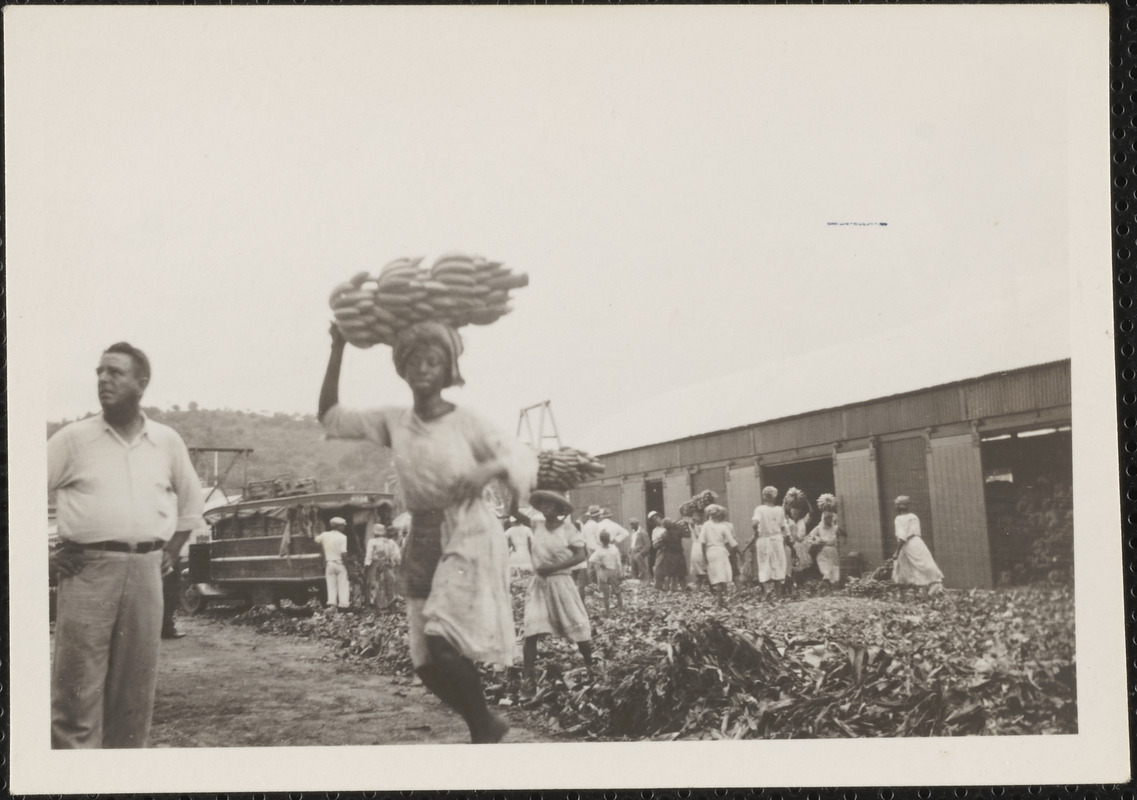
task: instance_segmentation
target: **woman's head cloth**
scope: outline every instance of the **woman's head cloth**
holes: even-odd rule
[[[398,375],[405,379],[407,362],[411,353],[421,345],[437,345],[449,356],[449,381],[446,386],[465,385],[459,369],[458,358],[463,351],[462,341],[456,330],[439,322],[421,321],[405,328],[398,334],[393,349],[393,361]]]

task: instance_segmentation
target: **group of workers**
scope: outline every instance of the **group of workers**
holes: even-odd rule
[[[599,587],[607,613],[612,595],[620,606],[619,582],[623,577],[653,583],[657,589],[671,591],[707,585],[722,606],[728,585],[758,584],[768,600],[783,595],[786,586],[816,580],[827,590],[841,584],[841,548],[846,536],[838,521],[838,502],[834,494],[820,494],[814,508],[802,490],[790,488],[779,503],[778,488],[767,485],[750,521],[754,535],[741,547],[725,508],[714,503],[704,508],[702,521],[687,517],[672,520],[654,511],[648,514],[646,528],[636,519],[629,520],[629,531],[617,523],[608,509],[593,505],[573,524],[582,534],[586,557],[570,569],[582,599],[589,584]],[[919,518],[910,511],[910,497],[897,497],[895,528],[897,548],[893,555],[893,581],[899,585],[916,585],[936,592],[944,577],[919,533]],[[532,570],[528,544],[533,532],[517,514],[505,518],[511,566],[522,571]]]
[[[507,720],[487,706],[476,662],[511,665],[516,638],[509,583],[509,547],[500,522],[483,493],[496,480],[529,504],[513,511],[532,533],[526,544],[534,574],[527,591],[523,626],[525,675],[532,680],[538,637],[553,634],[575,641],[588,665],[592,662],[590,626],[581,591],[591,579],[620,604],[619,583],[626,565],[641,581],[653,576],[659,588],[678,588],[690,572],[704,576],[721,603],[735,575],[780,587],[798,551],[821,545],[814,559],[829,583],[839,580],[835,498],[831,510],[818,498],[823,520],[802,542],[794,539],[809,521],[806,514],[776,506],[777,492],[768,486],[751,520],[757,536],[742,552],[722,506],[709,507],[701,526],[649,515],[646,530],[634,521],[626,531],[599,507],[590,507],[578,527],[568,498],[538,486],[538,457],[476,414],[441,397],[441,390],[464,383],[458,363],[464,345],[456,329],[428,320],[402,328],[391,351],[396,371],[411,389],[413,404],[354,410],[339,405],[338,386],[346,339],[333,323],[332,346],[319,396],[318,416],[328,439],[363,440],[390,450],[411,522],[402,547],[385,544],[394,534],[372,537],[365,552],[373,569],[372,593],[394,598],[396,571],[407,614],[410,657],[424,686],[465,719],[473,743],[499,742],[510,729]],[[163,613],[162,581],[192,531],[203,528],[201,490],[185,444],[174,430],[146,418],[139,403],[150,381],[150,363],[143,352],[123,341],[103,352],[97,372],[101,414],[63,427],[48,443],[49,489],[56,491],[62,545],[51,553],[50,570],[59,583],[52,674],[52,747],[145,747],[152,714]],[[919,520],[898,497],[896,580],[937,585],[942,576],[919,536]],[[344,520],[336,518],[332,535],[322,535],[331,605],[347,605]],[[693,538],[691,564],[687,563],[683,538]]]
[[[368,525],[364,549],[363,604],[381,612],[390,611],[400,594],[399,575],[407,533],[405,526],[387,525],[377,522]],[[347,521],[341,517],[333,517],[329,521],[327,530],[313,538],[321,548],[325,567],[326,605],[329,610],[345,611],[353,608],[351,601],[351,585],[344,557],[348,552]]]

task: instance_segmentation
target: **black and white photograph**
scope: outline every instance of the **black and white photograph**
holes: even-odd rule
[[[4,30],[11,595],[11,790],[20,793],[1113,783],[1129,780],[1110,242],[1108,7],[1095,5],[913,7],[7,7]]]

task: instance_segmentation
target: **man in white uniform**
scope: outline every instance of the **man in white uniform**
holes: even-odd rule
[[[350,589],[347,571],[342,559],[348,548],[348,542],[345,532],[347,522],[343,518],[335,517],[329,522],[331,529],[315,537],[315,542],[322,547],[325,563],[325,573],[327,592],[327,608],[347,609],[350,604]]]
[[[190,533],[204,527],[202,489],[183,440],[173,429],[148,419],[139,406],[150,379],[150,363],[143,352],[122,341],[106,349],[96,371],[101,414],[67,425],[48,440],[48,490],[55,490],[61,546],[50,555],[49,569],[58,580],[52,687],[51,737],[53,748],[142,748],[147,744],[153,708],[163,614],[162,574],[170,571]]]

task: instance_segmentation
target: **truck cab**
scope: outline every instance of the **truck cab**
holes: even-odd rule
[[[187,568],[183,576],[182,609],[190,614],[200,612],[209,602],[222,600],[243,605],[279,605],[283,599],[302,606],[314,598],[322,598],[326,590],[322,552],[314,537],[327,529],[333,516],[347,520],[348,552],[362,558],[369,526],[374,523],[390,524],[396,512],[393,494],[373,491],[318,492],[238,501],[207,510],[204,516],[211,529],[207,540],[190,543]]]

